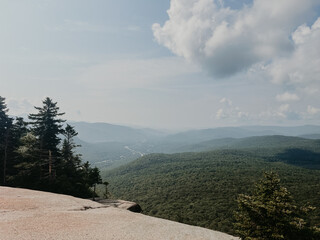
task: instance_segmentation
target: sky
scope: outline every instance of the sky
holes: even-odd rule
[[[194,129],[227,126],[256,125],[283,125],[288,126],[320,123],[320,0],[134,0],[27,0],[0,0],[0,96],[5,97],[11,115],[24,115],[35,111],[33,106],[41,106],[44,98],[49,97],[59,104],[60,110],[66,113],[65,118],[73,121],[104,122],[125,125],[169,129]]]

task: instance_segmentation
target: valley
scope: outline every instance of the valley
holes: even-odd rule
[[[258,181],[265,171],[273,171],[279,174],[282,183],[289,191],[299,206],[313,205],[317,209],[307,217],[315,225],[320,225],[320,206],[318,200],[320,196],[320,140],[315,137],[320,131],[319,126],[285,127],[257,127],[251,127],[198,130],[166,135],[159,134],[151,138],[133,142],[116,142],[82,143],[83,158],[93,160],[92,164],[100,167],[103,178],[109,182],[109,188],[112,198],[126,199],[140,204],[144,214],[234,234],[234,212],[236,208],[236,199],[240,193],[250,194],[254,187],[254,183]],[[103,163],[94,160],[105,159]]]

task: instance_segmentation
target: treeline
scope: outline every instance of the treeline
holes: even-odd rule
[[[306,219],[311,225],[320,227],[320,204],[319,200],[320,186],[320,171],[302,168],[281,162],[270,162],[261,157],[262,153],[255,155],[253,150],[249,152],[242,150],[217,150],[212,152],[165,154],[150,154],[119,168],[104,172],[103,176],[109,180],[109,188],[115,198],[125,199],[139,203],[145,214],[220,231],[235,235],[234,222],[234,212],[237,208],[237,198],[239,194],[252,194],[254,183],[258,181],[264,171],[273,171],[278,173],[282,183],[292,195],[297,205],[301,207],[310,205],[317,208],[313,211],[307,214]],[[268,149],[270,156],[272,149]]]
[[[37,113],[28,115],[28,122],[19,117],[13,118],[8,115],[8,109],[5,102],[5,98],[0,96],[0,177],[1,185],[5,186],[20,187],[66,194],[81,197],[89,197],[93,194],[91,187],[97,183],[101,183],[101,179],[99,169],[90,167],[89,162],[81,163],[81,155],[76,153],[76,148],[80,147],[74,143],[74,137],[78,134],[73,127],[65,123],[66,121],[61,118],[65,113],[60,112],[56,102],[47,97],[43,102],[42,107],[35,107]]]

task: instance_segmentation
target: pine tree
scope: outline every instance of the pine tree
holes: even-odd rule
[[[6,186],[7,178],[7,173],[8,155],[9,141],[11,128],[12,126],[12,118],[10,118],[7,114],[8,110],[6,105],[5,102],[5,98],[0,96],[0,162],[2,169],[1,174],[0,172],[1,179],[1,183]]]
[[[74,138],[78,133],[68,123],[64,130],[62,124],[66,121],[59,118],[65,113],[60,113],[56,103],[49,98],[44,99],[42,107],[35,107],[39,113],[29,115],[30,123],[32,127],[29,131],[28,124],[21,118],[16,118],[15,123],[7,114],[8,110],[5,103],[5,98],[0,97],[0,179],[1,184],[9,184],[13,186],[50,191],[60,193],[69,194],[80,197],[89,197],[95,194],[95,185],[102,182],[98,168],[91,168],[89,163],[81,164],[81,154],[76,154],[75,150],[78,145],[74,142]],[[62,134],[65,136],[62,146],[60,146]],[[94,191],[90,190],[93,186]]]
[[[22,146],[21,138],[27,134],[28,132],[27,123],[22,119],[24,118],[17,117],[11,127],[9,136],[8,141],[8,159],[11,160],[7,162],[7,179],[8,185],[11,185],[13,179],[16,174],[18,174],[17,169],[15,166],[21,162],[22,160],[20,155],[17,150],[18,150],[20,146]]]
[[[102,179],[101,178],[99,169],[96,167],[92,168],[90,168],[89,171],[89,175],[88,175],[89,177],[88,182],[93,188],[93,200],[95,200],[96,192],[96,186],[97,184],[101,184],[102,183]]]
[[[64,164],[68,167],[78,168],[81,162],[80,156],[79,154],[75,154],[75,148],[81,146],[74,143],[74,137],[78,135],[78,134],[71,125],[67,124],[63,134],[65,137],[64,141],[63,139],[62,150],[62,157],[64,161]]]
[[[59,112],[59,107],[57,107],[57,103],[52,101],[53,100],[47,97],[43,102],[43,107],[35,107],[38,111],[38,113],[29,115],[30,123],[33,127],[32,128],[33,133],[38,139],[41,152],[41,156],[39,156],[43,161],[43,166],[44,177],[48,177],[52,181],[56,176],[56,168],[60,163],[60,151],[58,146],[61,141],[59,134],[64,133],[63,124],[66,121],[59,118],[61,116],[65,114]]]
[[[252,196],[240,194],[238,200],[238,211],[234,214],[237,221],[235,226],[240,237],[245,240],[277,240],[284,239],[288,240],[317,239],[315,229],[311,228],[308,223],[301,217],[313,208],[300,208],[295,205],[291,196],[287,189],[280,185],[280,180],[277,174],[271,172],[264,174],[264,178],[257,184],[253,195]]]
[[[22,136],[20,140],[21,144],[16,151],[19,155],[19,162],[15,165],[16,173],[13,177],[12,183],[13,181],[14,186],[31,188],[32,189],[41,189],[41,173],[42,163],[39,157],[41,151],[39,146],[39,142],[36,136],[29,132]]]
[[[58,179],[65,188],[69,188],[68,192],[74,192],[75,195],[78,192],[89,192],[89,188],[85,181],[85,178],[83,172],[83,168],[81,164],[81,155],[75,153],[75,149],[80,146],[75,143],[73,138],[78,135],[74,128],[68,124],[67,125],[64,132],[65,139],[63,141],[61,153],[62,159],[60,167],[61,175]]]

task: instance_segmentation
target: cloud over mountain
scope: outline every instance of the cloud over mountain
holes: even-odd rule
[[[284,81],[289,77],[295,81],[299,81],[299,77],[307,71],[312,74],[314,70],[313,65],[318,63],[320,57],[319,48],[311,53],[312,60],[317,60],[309,67],[288,76],[283,72],[296,67],[299,61],[304,63],[305,59],[308,55],[301,55],[306,50],[308,54],[312,47],[319,46],[318,35],[318,21],[310,28],[304,24],[313,11],[313,7],[320,3],[315,0],[307,0],[303,1],[297,0],[256,0],[250,5],[245,5],[239,9],[232,9],[223,5],[221,1],[205,0],[171,0],[171,5],[168,11],[169,20],[162,26],[156,22],[152,27],[156,41],[169,49],[175,54],[200,65],[213,76],[218,78],[227,77],[248,69],[258,63],[271,64],[268,69],[275,82]],[[279,64],[288,62],[288,69],[281,70],[271,63],[274,61]]]
[[[313,85],[318,85],[320,78],[320,68],[319,70],[320,62],[320,17],[313,23],[314,24],[310,27],[305,24],[298,27],[292,34],[292,39],[294,43],[295,48],[292,54],[289,56],[276,59],[269,67],[272,78],[275,83],[286,83],[293,84],[298,86],[304,85],[307,83],[312,86]],[[315,87],[318,88],[319,86]]]
[[[295,94],[287,92],[285,92],[285,93],[277,95],[276,98],[277,101],[282,102],[298,101],[299,99],[299,97]]]

